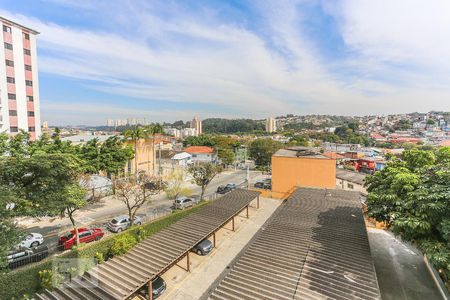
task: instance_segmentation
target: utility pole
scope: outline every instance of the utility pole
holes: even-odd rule
[[[162,142],[160,142],[159,145],[159,160],[158,158],[159,164],[159,177],[160,187],[162,183],[162,173],[161,158],[161,146]]]

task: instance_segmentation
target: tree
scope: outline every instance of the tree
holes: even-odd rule
[[[262,139],[257,139],[251,142],[249,146],[249,153],[251,158],[254,159],[257,166],[269,166],[271,163],[271,158],[274,153],[282,147],[282,143],[267,138]]]
[[[48,216],[68,216],[69,217],[76,231],[76,223],[73,217],[73,213],[87,203],[85,199],[86,195],[86,191],[80,184],[80,176],[82,173],[82,164],[79,158],[71,154],[54,153],[50,154],[42,153],[37,153],[30,157],[3,157],[0,161],[0,186],[6,188],[9,194],[14,200],[14,214],[17,216],[31,216],[35,217]]]
[[[124,169],[128,160],[129,161],[135,155],[134,151],[130,146],[126,146],[121,138],[117,136],[111,136],[100,146],[99,157],[100,164],[99,169],[106,172],[107,174],[118,175],[120,171]]]
[[[202,200],[206,189],[209,184],[217,174],[218,174],[223,170],[220,166],[209,163],[202,163],[198,164],[189,166],[188,171],[192,177],[195,184],[201,188],[200,200]]]
[[[450,275],[450,176],[450,147],[444,147],[438,150],[432,151],[414,149],[405,151],[402,155],[402,159],[392,158],[385,169],[381,170],[366,179],[366,184],[368,191],[368,203],[369,215],[379,221],[386,222],[387,226],[396,234],[401,235],[404,239],[415,243],[427,256],[434,265],[439,269],[445,280],[449,281]]]
[[[134,150],[135,170],[135,174],[139,173],[138,172],[138,153],[137,149],[139,140],[144,138],[144,139],[148,137],[149,134],[148,131],[138,126],[136,126],[131,129],[125,131],[124,134],[125,137],[130,138],[133,142],[134,146]]]
[[[83,145],[80,150],[80,157],[84,160],[84,164],[85,172],[91,174],[95,174],[99,172],[101,168],[100,150],[100,146],[99,142],[97,138],[93,138],[95,139],[90,140]]]
[[[144,174],[138,174],[140,175],[130,176],[130,177],[121,179],[116,182],[116,198],[125,204],[127,208],[130,221],[132,225],[134,221],[136,214],[142,206],[150,201],[152,196],[159,193],[161,190],[161,186],[158,181],[151,178]]]
[[[309,139],[307,136],[303,135],[295,135],[292,137],[291,138],[289,142],[289,145],[296,146],[302,146],[306,147],[309,146]]]
[[[192,191],[188,188],[184,186],[184,179],[183,172],[179,171],[174,171],[174,172],[166,177],[167,186],[164,188],[166,194],[169,199],[175,199],[179,197],[180,196],[186,196],[190,195]]]
[[[235,157],[234,151],[230,149],[219,148],[218,151],[218,157],[224,165],[230,165],[234,163]]]

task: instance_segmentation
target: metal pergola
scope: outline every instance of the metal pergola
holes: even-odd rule
[[[214,247],[216,242],[216,232],[230,222],[234,232],[234,218],[245,210],[248,218],[248,208],[251,202],[255,200],[257,209],[259,206],[259,192],[240,189],[236,189],[195,212],[171,225],[141,242],[126,254],[122,256],[115,257],[87,272],[81,277],[75,278],[71,282],[65,283],[61,286],[52,290],[46,290],[42,293],[35,295],[35,299],[46,300],[78,300],[96,299],[100,300],[107,299],[128,299],[144,286],[148,287],[150,300],[152,297],[152,281],[159,275],[163,273],[183,259],[187,259],[186,271],[190,271],[189,262],[189,253],[195,245],[207,238],[212,238]]]
[[[231,265],[211,287],[204,296],[213,299],[239,300],[244,299],[381,299],[370,250],[366,229],[358,193],[340,190],[333,190],[298,188],[290,198],[283,203],[242,251]]]

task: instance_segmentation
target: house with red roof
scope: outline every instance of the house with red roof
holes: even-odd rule
[[[190,146],[186,148],[183,151],[190,154],[192,158],[192,162],[212,162],[216,161],[217,155],[216,157],[216,152],[213,148],[206,146]]]

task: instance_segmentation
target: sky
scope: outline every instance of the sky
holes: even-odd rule
[[[107,119],[146,118],[151,122],[189,120],[193,117],[260,118],[289,114],[371,115],[437,110],[450,111],[450,1],[446,0],[302,0],[296,1],[274,0],[183,0],[177,1],[123,0],[0,0],[0,15],[38,31],[38,62],[42,120],[52,125],[103,125]]]

